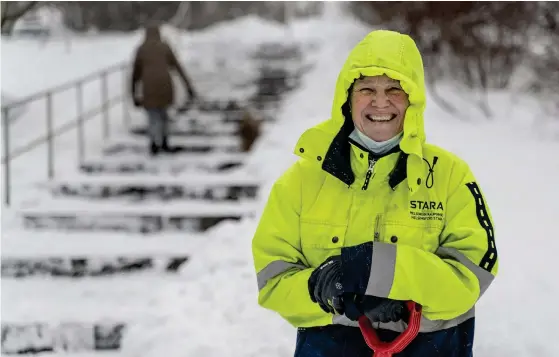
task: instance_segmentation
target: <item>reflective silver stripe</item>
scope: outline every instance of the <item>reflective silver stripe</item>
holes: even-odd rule
[[[463,265],[474,274],[479,282],[479,295],[478,299],[482,296],[485,291],[493,281],[495,277],[489,272],[473,262],[456,248],[439,247],[435,253],[438,256],[443,259],[452,259],[457,261]]]
[[[393,284],[395,270],[396,256],[396,245],[376,242],[373,248],[373,254],[370,274],[368,284],[365,293],[367,295],[372,295],[380,297],[388,297]],[[461,263],[473,273],[474,273],[478,280],[480,289],[480,293],[478,298],[482,296],[492,282],[495,277],[491,273],[474,263],[458,250],[454,248],[439,247],[435,254],[443,259],[452,259]]]
[[[277,260],[270,263],[263,269],[257,274],[257,282],[259,291],[266,285],[267,281],[273,278],[282,273],[294,268],[301,270],[306,268],[306,266],[299,264],[289,263],[281,260]]]
[[[454,327],[475,316],[475,306],[472,309],[452,320],[430,320],[422,316],[419,333],[420,332],[424,333],[438,331]],[[383,323],[374,323],[373,326],[376,330],[378,328],[391,330],[397,332],[403,332],[408,325],[402,321],[397,322]],[[351,321],[344,315],[334,315],[332,322],[334,324],[349,326],[354,327],[358,327],[357,321]]]
[[[373,248],[371,271],[369,275],[369,279],[365,293],[367,295],[372,295],[380,297],[388,297],[393,284],[396,261],[396,245],[384,243],[375,242]]]

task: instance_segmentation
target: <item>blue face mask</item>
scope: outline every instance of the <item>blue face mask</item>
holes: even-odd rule
[[[395,147],[399,144],[403,136],[403,132],[401,132],[392,138],[388,140],[380,142],[375,141],[359,131],[356,127],[349,137],[351,138],[366,148],[374,154],[381,155],[389,151]]]

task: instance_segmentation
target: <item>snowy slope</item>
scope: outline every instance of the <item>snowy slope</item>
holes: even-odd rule
[[[264,310],[257,305],[257,290],[250,245],[258,217],[237,223],[222,223],[203,237],[161,237],[157,240],[140,240],[133,236],[105,237],[81,236],[88,243],[68,242],[74,238],[44,234],[28,238],[40,240],[39,246],[30,251],[45,253],[82,252],[87,248],[99,254],[125,251],[129,245],[133,251],[178,249],[192,254],[192,259],[177,277],[149,276],[101,280],[16,282],[2,281],[2,316],[10,319],[29,320],[38,315],[51,320],[80,317],[86,320],[124,319],[133,324],[125,336],[123,356],[263,356],[276,357],[293,355],[295,330],[274,313]],[[426,116],[428,140],[458,154],[469,163],[486,195],[495,221],[497,243],[501,260],[499,277],[480,301],[477,312],[476,357],[513,356],[550,357],[559,356],[559,344],[555,339],[556,324],[554,320],[559,314],[555,302],[559,297],[559,285],[552,265],[559,245],[554,236],[556,216],[559,211],[559,192],[555,187],[559,174],[559,143],[542,139],[533,131],[532,118],[524,117],[536,109],[520,102],[514,104],[500,94],[491,104],[497,114],[493,121],[457,121],[433,104],[428,105]],[[304,80],[302,88],[290,96],[280,111],[280,121],[258,143],[248,163],[250,168],[268,180],[258,205],[262,207],[274,179],[297,158],[291,153],[299,136],[306,128],[328,118],[336,77],[348,51],[369,30],[346,19],[337,17],[296,26],[293,35],[309,32],[325,44],[316,56],[319,60],[314,69]],[[15,241],[4,245],[7,236],[3,234],[2,251],[22,252],[26,249]],[[263,35],[264,30],[256,31],[254,25],[236,24],[239,28]],[[89,239],[100,239],[100,245],[93,246]],[[58,239],[67,248],[55,247]]]

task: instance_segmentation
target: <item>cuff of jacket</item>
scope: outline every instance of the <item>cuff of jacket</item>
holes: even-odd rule
[[[396,261],[396,245],[378,242],[368,242],[355,246],[342,248],[341,252],[342,266],[342,284],[344,292],[388,298],[393,285]]]
[[[354,246],[341,248],[342,272],[342,277],[341,281],[344,291],[343,292],[364,295],[367,287],[371,272],[373,253],[373,242],[369,242]]]

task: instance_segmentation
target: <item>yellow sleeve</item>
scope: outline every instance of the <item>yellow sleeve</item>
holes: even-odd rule
[[[315,303],[311,300],[308,290],[308,280],[313,270],[309,265],[302,253],[301,248],[299,225],[299,220],[301,209],[301,176],[298,163],[294,163],[275,183],[272,188],[252,241],[252,250],[259,291],[258,300],[260,305],[278,313],[291,324],[296,327],[305,327],[331,324],[333,315],[325,312]]]
[[[342,249],[342,263],[345,272],[342,284],[344,289],[352,292],[389,298],[399,300],[411,300],[423,305],[423,315],[430,320],[450,320],[459,316],[470,310],[492,282],[498,271],[498,260],[495,242],[495,234],[490,212],[485,199],[472,173],[465,163],[459,162],[452,175],[449,194],[447,201],[445,227],[441,235],[441,244],[434,254],[414,247],[377,242]],[[350,260],[358,264],[346,265]]]

